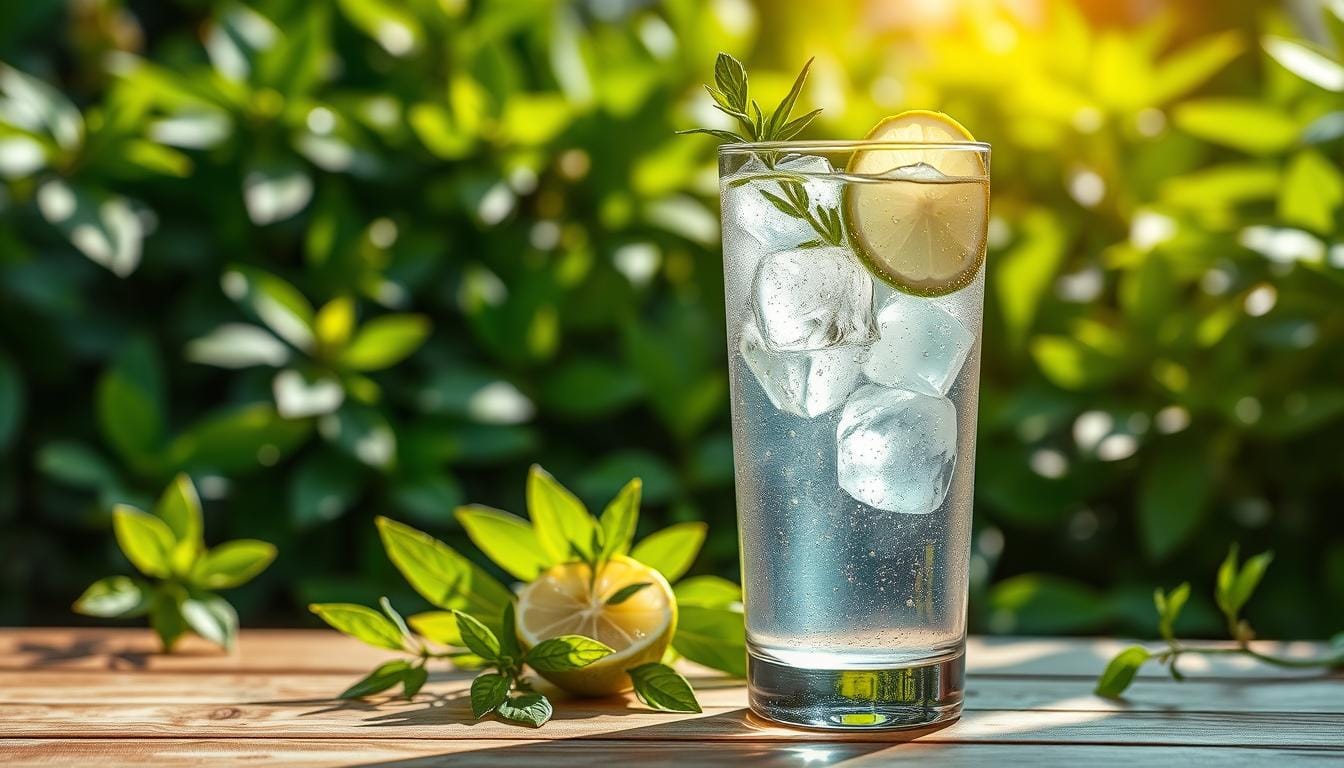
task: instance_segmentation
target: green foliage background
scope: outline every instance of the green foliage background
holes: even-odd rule
[[[146,505],[176,471],[190,472],[205,498],[211,538],[258,537],[280,546],[276,565],[233,597],[246,624],[298,624],[308,601],[415,602],[382,556],[371,520],[382,512],[464,545],[451,512],[466,499],[520,511],[526,466],[538,461],[598,509],[633,474],[644,478],[644,532],[678,520],[708,520],[712,534],[694,572],[736,572],[713,142],[672,132],[716,119],[701,88],[719,49],[744,58],[763,101],[777,100],[806,56],[818,56],[800,108],[825,107],[813,135],[856,138],[881,116],[907,107],[944,108],[994,145],[994,195],[978,469],[972,625],[977,631],[1151,633],[1151,587],[1191,579],[1197,585],[1179,632],[1217,632],[1207,580],[1231,540],[1279,553],[1250,617],[1266,634],[1323,636],[1344,612],[1344,429],[1343,69],[1337,64],[1344,19],[1299,4],[1294,18],[1260,3],[1182,3],[1145,15],[1098,3],[828,4],[692,0],[658,2],[299,0],[16,3],[0,31],[0,584],[0,623],[69,623],[68,602],[110,567],[129,572],[108,531],[114,502]]]

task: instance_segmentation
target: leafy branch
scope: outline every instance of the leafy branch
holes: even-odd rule
[[[769,116],[765,116],[758,102],[748,97],[748,81],[744,66],[728,53],[720,53],[716,60],[714,74],[715,86],[704,86],[716,104],[715,108],[736,120],[741,128],[741,133],[721,129],[697,128],[678,131],[679,134],[708,134],[728,143],[787,141],[803,131],[822,110],[816,109],[790,120],[792,111],[801,92],[813,59],[807,61],[789,91]],[[762,188],[761,194],[776,208],[787,215],[806,221],[817,234],[819,239],[804,243],[802,247],[816,247],[824,244],[841,246],[843,234],[838,208],[812,206],[804,185],[798,180],[782,179],[777,182],[783,197]],[[761,157],[768,169],[775,170],[778,158],[775,152],[762,152]]]
[[[230,650],[238,632],[238,615],[229,602],[214,591],[241,586],[266,569],[276,556],[276,548],[268,542],[250,539],[232,540],[208,550],[204,543],[203,516],[198,494],[190,478],[183,473],[174,479],[149,514],[124,503],[113,508],[113,529],[120,548],[132,565],[152,582],[122,575],[104,578],[89,586],[73,605],[75,613],[104,618],[129,618],[147,615],[166,652],[170,651],[189,629],[209,641]]]
[[[1137,644],[1123,650],[1111,660],[1098,681],[1095,692],[1101,696],[1117,697],[1127,689],[1143,664],[1153,661],[1166,666],[1173,679],[1180,681],[1184,678],[1177,665],[1184,655],[1240,655],[1271,665],[1289,668],[1344,668],[1344,632],[1332,639],[1330,654],[1315,658],[1290,658],[1264,653],[1251,646],[1255,633],[1248,621],[1240,616],[1241,611],[1253,594],[1272,560],[1272,552],[1264,552],[1238,564],[1238,547],[1234,544],[1218,570],[1214,595],[1215,602],[1223,614],[1233,645],[1189,645],[1175,637],[1174,624],[1190,595],[1190,584],[1186,582],[1168,592],[1159,588],[1154,591],[1154,603],[1159,617],[1159,632],[1167,646],[1155,652]]]
[[[484,669],[471,684],[472,712],[478,719],[492,713],[507,721],[539,727],[552,716],[552,703],[529,683],[528,670],[544,675],[581,670],[612,655],[613,649],[593,638],[572,634],[546,638],[526,649],[519,639],[513,591],[437,538],[382,516],[376,521],[387,555],[415,590],[438,609],[402,618],[384,597],[380,611],[351,603],[313,604],[311,610],[334,628],[375,647],[402,652],[409,657],[384,663],[340,694],[345,699],[379,694],[401,684],[404,696],[414,697],[426,680],[428,663],[442,660],[457,669]],[[634,542],[642,485],[638,478],[627,483],[597,518],[574,495],[540,467],[533,466],[527,481],[529,520],[483,505],[460,506],[456,516],[475,545],[507,574],[528,583],[554,567],[577,562],[588,566],[590,592],[597,574],[615,557],[629,557],[660,572],[671,583],[688,570],[705,539],[704,523],[679,523]],[[739,676],[746,671],[740,588],[714,576],[699,576],[679,582],[674,591],[681,619],[663,661],[679,656]],[[653,709],[680,712],[701,711],[689,682],[669,665],[655,660],[621,670],[638,698]],[[604,605],[620,605],[654,584],[643,581],[626,584],[605,597]]]

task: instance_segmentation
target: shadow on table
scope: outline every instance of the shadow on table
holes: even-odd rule
[[[553,768],[572,766],[636,765],[640,768],[695,765],[729,765],[745,768],[826,768],[873,755],[942,729],[948,723],[909,731],[881,733],[881,741],[852,741],[853,736],[815,732],[796,740],[779,740],[778,726],[763,720],[743,708],[735,710],[619,731],[619,738],[605,738],[601,733],[585,737],[539,740],[525,743],[503,742],[497,747],[406,759],[362,764],[390,768],[419,768],[425,766],[543,766]],[[591,715],[567,713],[558,709],[553,721],[580,719]],[[519,741],[537,736],[531,729],[519,728]],[[877,734],[869,733],[861,737],[871,739]]]
[[[48,642],[26,641],[18,643],[15,647],[15,656],[26,657],[25,666],[34,669],[56,668],[91,658],[105,657],[107,669],[133,671],[142,670],[148,667],[150,658],[161,654],[156,646],[149,646],[145,648],[127,647],[123,641],[114,642],[101,638],[74,638],[67,642]],[[179,657],[219,655],[218,651],[198,651],[178,649],[172,655]]]

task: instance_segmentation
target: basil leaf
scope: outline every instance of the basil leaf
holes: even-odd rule
[[[673,582],[688,570],[698,554],[706,536],[708,526],[703,522],[687,522],[673,525],[651,534],[636,545],[631,552],[632,558],[661,572],[669,582]]]
[[[541,546],[553,562],[562,562],[571,559],[571,547],[578,549],[585,560],[593,553],[582,551],[592,540],[595,522],[581,502],[553,477],[538,465],[533,465],[529,474],[526,491],[528,511]]]
[[[150,595],[146,584],[130,577],[122,576],[114,576],[99,580],[88,587],[74,603],[73,611],[84,615],[111,618],[119,618],[139,616],[148,612],[150,605]]]
[[[689,683],[684,677],[668,666],[656,662],[637,666],[627,671],[634,685],[634,690],[639,699],[652,708],[664,711],[679,712],[701,712],[702,710]]]
[[[404,636],[393,623],[380,613],[361,605],[344,603],[310,604],[309,609],[335,629],[375,647],[397,650],[405,650]]]
[[[468,505],[457,508],[455,515],[470,539],[483,553],[510,575],[524,581],[531,581],[543,570],[555,562],[542,547],[532,525],[526,520],[503,511],[480,505]]]
[[[389,558],[416,591],[437,607],[447,609],[462,609],[481,616],[498,616],[503,606],[512,600],[512,593],[482,569],[446,545],[423,532],[385,517],[375,520]]]
[[[737,677],[746,677],[745,629],[743,615],[739,610],[686,605],[679,607],[677,629],[672,642],[673,648],[679,653],[692,661]]]
[[[746,71],[741,62],[727,53],[719,53],[716,59],[714,70],[714,77],[716,85],[720,91],[727,99],[730,106],[741,111],[745,111],[747,103],[748,83]]]
[[[428,672],[424,666],[418,666],[410,668],[402,675],[403,690],[404,696],[408,699],[413,698],[421,689],[427,680]]]
[[[192,576],[194,583],[209,589],[226,589],[239,586],[249,581],[268,567],[277,555],[276,547],[268,542],[252,539],[241,539],[226,542],[206,552],[197,563]]]
[[[541,726],[551,718],[553,711],[552,706],[545,696],[535,693],[511,697],[499,704],[496,711],[504,719],[537,727]]]
[[[172,553],[176,544],[172,531],[166,523],[158,518],[126,505],[117,505],[113,512],[113,525],[116,538],[122,551],[135,567],[147,576],[167,579],[172,573]]]
[[[501,621],[500,648],[501,657],[508,657],[514,659],[520,659],[522,654],[518,643],[516,625],[516,606],[511,602],[504,609]]]
[[[642,488],[642,479],[634,478],[625,485],[603,511],[599,521],[603,542],[599,558],[606,561],[615,555],[628,553],[637,527]]]
[[[338,698],[345,699],[360,698],[382,692],[405,680],[404,676],[410,669],[410,664],[404,660],[394,660],[382,664],[369,674],[355,683],[340,694]]]
[[[1131,684],[1138,670],[1150,657],[1149,652],[1141,646],[1133,646],[1117,654],[1109,663],[1097,683],[1095,693],[1100,696],[1117,697]]]
[[[470,698],[473,715],[478,719],[493,711],[505,701],[511,684],[509,678],[497,673],[485,673],[476,677],[473,681],[470,688]]]
[[[525,657],[525,662],[539,672],[555,672],[582,668],[610,655],[615,651],[597,640],[578,635],[563,635],[542,641],[530,650]]]
[[[421,636],[431,641],[445,645],[454,646],[465,646],[459,631],[456,618],[450,611],[429,611],[413,615],[407,618],[409,625]]]
[[[187,625],[201,637],[226,649],[232,649],[237,635],[238,627],[238,616],[231,604],[221,597],[207,593],[195,593],[182,602],[180,608],[181,614]]]
[[[491,661],[497,661],[500,656],[500,644],[496,635],[480,621],[468,614],[456,610],[452,612],[457,619],[458,629],[466,647],[481,657]]]
[[[652,582],[640,582],[625,586],[606,599],[605,604],[609,606],[619,605],[632,597],[641,590],[652,585]]]
[[[199,498],[190,478],[185,474],[178,474],[162,495],[154,508],[154,515],[164,521],[172,532],[176,542],[171,557],[174,571],[180,574],[189,573],[193,564],[204,548],[202,510]]]

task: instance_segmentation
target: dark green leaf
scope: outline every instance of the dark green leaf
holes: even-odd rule
[[[170,652],[188,627],[180,609],[180,601],[174,592],[166,588],[161,588],[152,596],[149,614],[150,624],[159,638],[165,652]]]
[[[660,663],[649,663],[627,670],[634,685],[634,690],[639,699],[652,708],[663,711],[678,712],[701,712],[702,710],[688,681],[673,669]]]
[[[501,657],[506,657],[516,660],[521,659],[522,655],[517,636],[516,623],[516,606],[510,602],[503,610],[501,621],[501,631],[499,636]]]
[[[578,635],[564,635],[545,640],[533,647],[526,655],[525,662],[539,672],[555,672],[583,668],[613,653],[612,649],[599,641]]]
[[[403,675],[403,694],[408,699],[413,698],[421,689],[427,680],[428,676],[427,669],[423,666],[416,666],[406,671]]]
[[[714,70],[714,79],[719,90],[728,99],[729,105],[741,111],[745,111],[747,102],[748,84],[747,76],[743,65],[737,59],[726,53],[720,52],[716,58]]]
[[[495,711],[507,698],[511,685],[510,679],[504,675],[496,673],[484,673],[474,679],[470,687],[470,698],[473,715],[477,720],[491,712]]]
[[[650,535],[638,543],[631,551],[631,557],[660,571],[669,582],[674,582],[688,570],[695,560],[705,539],[708,528],[704,522],[686,522],[672,525]]]
[[[1152,559],[1161,559],[1170,555],[1193,535],[1203,517],[1212,486],[1208,457],[1202,452],[1184,444],[1177,446],[1164,446],[1154,452],[1139,481],[1139,522],[1143,540]]]
[[[478,620],[466,613],[455,610],[453,612],[457,620],[459,633],[465,646],[481,657],[491,661],[497,661],[500,656],[500,643],[495,633]]]
[[[196,584],[211,589],[228,589],[244,584],[266,569],[278,554],[275,546],[267,542],[253,539],[240,539],[226,542],[208,551],[198,562],[192,578]]]
[[[144,465],[151,462],[163,445],[165,422],[162,405],[166,402],[158,353],[148,340],[135,339],[125,346],[110,368],[106,370],[98,381],[96,396],[98,417],[104,437],[119,455],[133,464]]]
[[[704,134],[713,136],[727,143],[742,143],[747,141],[747,140],[730,131],[720,129],[698,128],[675,131],[678,134],[686,135],[691,134]]]
[[[291,519],[299,529],[305,529],[338,519],[356,502],[364,483],[365,472],[352,460],[330,449],[324,449],[302,459],[291,476],[288,496]]]
[[[800,72],[790,90],[782,100],[771,115],[763,132],[763,140],[779,140],[781,136],[807,77],[808,72],[814,59],[809,58]]]
[[[337,630],[354,637],[372,646],[394,650],[405,650],[405,639],[397,626],[379,612],[361,605],[344,603],[310,604],[309,609]]]
[[[8,356],[0,353],[0,453],[4,452],[9,446],[18,430],[23,410],[23,386],[18,370]]]
[[[611,606],[618,605],[628,600],[641,590],[652,585],[652,582],[640,582],[627,585],[618,590],[604,601],[606,605]]]
[[[345,699],[361,698],[385,691],[404,681],[406,673],[410,670],[410,664],[404,660],[394,660],[382,664],[368,675],[355,683],[340,694],[338,698]]]
[[[1042,574],[1023,574],[1000,581],[991,588],[988,601],[990,610],[989,627],[997,633],[1053,633],[1086,631],[1100,626],[1110,614],[1106,604],[1096,592],[1082,584],[1059,577]]]
[[[306,440],[311,432],[311,420],[283,420],[272,406],[261,403],[215,413],[191,425],[172,442],[169,449],[169,460],[174,468],[180,470],[211,470],[222,473],[243,472],[257,469],[282,459]]]
[[[150,605],[150,593],[145,583],[125,576],[112,576],[98,581],[89,586],[73,605],[73,611],[84,615],[111,618],[121,618],[139,616],[148,612]]]
[[[786,123],[780,128],[775,140],[785,141],[793,138],[804,130],[823,109],[817,108],[797,118]]]
[[[250,267],[235,267],[224,274],[221,282],[225,294],[245,307],[277,335],[302,350],[311,351],[314,345],[314,312],[312,306],[299,290],[288,282],[270,273]]]
[[[36,467],[45,475],[58,481],[75,487],[99,490],[110,488],[119,482],[117,472],[103,456],[84,444],[72,441],[54,441],[43,446],[37,454]]]
[[[1139,669],[1150,657],[1149,652],[1141,646],[1131,646],[1118,654],[1110,661],[1097,683],[1095,690],[1096,695],[1110,697],[1118,697],[1129,687]]]
[[[553,712],[551,704],[545,696],[535,693],[531,693],[509,698],[499,704],[496,710],[503,719],[536,727],[541,726],[551,718]]]

